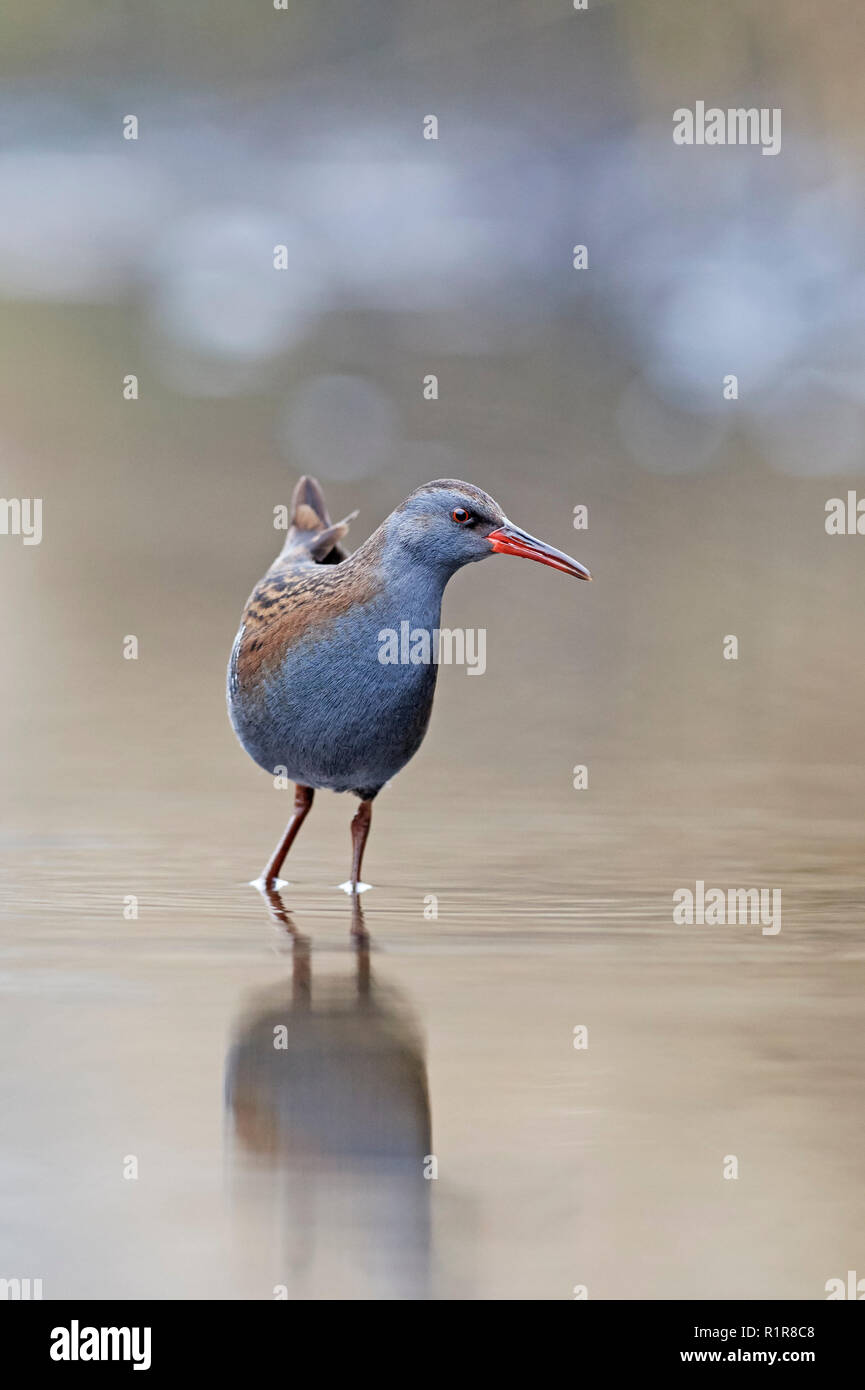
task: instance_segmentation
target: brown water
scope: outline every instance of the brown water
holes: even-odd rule
[[[865,538],[825,534],[826,500],[864,487],[861,18],[852,4],[688,4],[455,3],[355,6],[195,6],[41,6],[10,0],[5,30],[0,275],[0,492],[45,501],[42,544],[0,533],[0,1278],[42,1279],[44,1297],[346,1297],[573,1298],[823,1298],[826,1280],[865,1270],[863,1135]],[[291,802],[236,747],[224,710],[225,665],[244,599],[280,547],[272,522],[303,470],[319,473],[334,517],[361,508],[349,540],[359,542],[421,481],[456,474],[493,493],[512,520],[591,567],[591,586],[514,559],[469,566],[447,590],[445,623],[487,630],[487,674],[442,673],[430,733],[418,757],[378,799],[364,870],[363,930],[337,885],[348,876],[350,799],[320,795],[289,861],[283,909],[249,888],[279,835]],[[784,152],[674,146],[670,113],[700,99],[784,109]],[[675,925],[672,893],[696,884],[780,890],[783,927]],[[428,102],[442,119],[439,142],[422,138]],[[290,273],[272,272],[272,246],[292,246]],[[591,249],[586,274],[570,269],[576,240]],[[741,400],[720,398],[725,374],[741,376]],[[141,117],[140,141],[122,138],[129,107]],[[589,767],[589,789],[572,788],[575,765]]]
[[[144,830],[133,839],[103,800],[61,833],[5,836],[2,971],[4,1273],[43,1278],[45,1297],[270,1298],[278,1285],[292,1298],[422,1297],[568,1299],[579,1283],[595,1298],[821,1298],[826,1280],[862,1263],[862,1002],[861,784],[857,774],[812,769],[807,809],[753,768],[661,765],[615,770],[589,813],[586,792],[550,791],[491,772],[459,795],[434,746],[379,799],[366,873],[376,887],[362,898],[368,947],[351,938],[352,902],[332,886],[346,875],[349,799],[320,797],[298,843],[284,921],[243,879],[259,867],[289,799],[252,774],[241,795],[168,797],[159,805],[126,788]],[[752,926],[674,926],[671,891],[698,878],[723,886],[772,885],[783,890],[783,930],[771,937]],[[139,919],[123,920],[123,897],[139,896]],[[725,1155],[738,1156],[739,1179],[723,1178]],[[588,1027],[588,1049],[573,1048],[573,1029]],[[426,894],[436,894],[438,919],[424,917]],[[127,1157],[138,1158],[138,1179],[123,1178]],[[429,1154],[437,1159],[437,1179],[423,1177]]]
[[[454,470],[494,492],[513,519],[591,566],[592,586],[518,560],[495,559],[457,575],[446,596],[446,623],[487,629],[487,674],[442,671],[430,733],[418,756],[377,801],[364,871],[368,955],[351,943],[352,905],[334,886],[348,877],[351,799],[320,795],[292,854],[284,897],[300,946],[250,886],[279,835],[291,802],[237,748],[224,711],[225,665],[244,599],[279,547],[270,519],[298,474],[272,447],[273,401],[179,399],[152,382],[129,416],[113,386],[132,331],[126,318],[40,307],[7,312],[3,401],[8,495],[45,497],[44,540],[38,548],[0,537],[0,673],[4,785],[0,822],[0,1127],[1,1277],[42,1278],[45,1296],[226,1298],[407,1296],[569,1299],[584,1284],[591,1298],[823,1297],[826,1280],[865,1268],[862,1171],[865,786],[861,732],[864,666],[862,538],[826,536],[823,506],[848,480],[778,477],[733,434],[713,469],[687,479],[648,476],[622,457],[613,423],[620,382],[602,362],[575,404],[567,366],[552,347],[510,368],[455,372],[437,429],[451,443]],[[672,893],[695,885],[781,889],[783,927],[674,925]],[[423,475],[397,465],[358,483],[323,482],[334,516],[362,507],[352,538],[360,541]],[[382,345],[379,371],[400,399],[400,346]],[[578,502],[591,509],[587,533],[569,524]],[[721,657],[727,633],[740,636],[739,661]],[[573,790],[572,767],[585,763],[590,787]],[[122,658],[127,634],[139,637],[139,659]],[[726,1155],[738,1158],[739,1178],[724,1179]],[[588,1049],[572,1047],[577,1026],[588,1028]]]
[[[4,1277],[42,1278],[45,1297],[274,1297],[424,1297],[569,1299],[584,1284],[591,1298],[823,1297],[826,1280],[863,1267],[863,981],[862,574],[853,539],[830,540],[822,529],[824,484],[775,479],[734,452],[723,470],[686,483],[644,479],[620,466],[578,475],[568,451],[550,456],[541,481],[520,465],[521,440],[461,470],[496,493],[514,519],[590,564],[596,582],[581,586],[537,565],[499,558],[458,575],[446,595],[446,622],[487,629],[487,674],[442,671],[430,733],[417,758],[378,799],[364,868],[367,953],[351,942],[352,903],[334,887],[348,876],[351,799],[320,794],[292,854],[284,897],[300,946],[251,887],[287,817],[290,801],[236,746],[224,712],[224,669],[243,598],[276,549],[269,519],[295,478],[278,460],[237,467],[256,414],[234,412],[221,441],[209,405],[189,405],[184,424],[138,416],[134,469],[119,477],[108,439],[97,440],[83,470],[70,469],[64,430],[100,401],[60,396],[47,423],[26,401],[31,361],[12,370],[7,413],[46,496],[42,546],[1,545],[5,788],[2,828],[0,1114]],[[709,886],[780,888],[783,927],[674,925],[672,893],[701,879]],[[398,478],[326,487],[336,516],[361,503],[360,540],[408,487]],[[570,530],[571,507],[592,500],[589,532]],[[740,635],[739,661],[722,660],[722,637]],[[572,789],[575,764],[589,765],[589,789]],[[125,635],[139,636],[138,661],[122,659]],[[577,1026],[588,1028],[588,1049],[573,1048]],[[9,491],[32,496],[26,471]]]

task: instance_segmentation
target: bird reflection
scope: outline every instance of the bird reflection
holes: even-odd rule
[[[430,1111],[423,1039],[402,991],[374,979],[370,964],[370,942],[359,897],[352,897],[352,971],[313,977],[310,940],[298,931],[278,891],[264,892],[272,920],[291,944],[291,977],[250,997],[237,1025],[226,1068],[226,1095],[236,1216],[244,1229],[244,1259],[266,1298],[275,1295],[267,1282],[271,1273],[276,1298],[428,1298],[430,1231],[428,1165],[431,1155]]]

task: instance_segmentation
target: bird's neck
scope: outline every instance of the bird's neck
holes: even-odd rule
[[[449,579],[458,567],[444,558],[424,553],[423,548],[406,545],[399,532],[389,528],[387,520],[354,554],[347,563],[372,568],[381,580],[381,596],[389,608],[404,608],[406,618],[416,614],[415,621],[436,621],[440,611],[443,593]]]

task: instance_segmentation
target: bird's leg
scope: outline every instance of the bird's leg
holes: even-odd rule
[[[352,892],[356,893],[359,885],[363,855],[370,827],[372,804],[371,800],[362,800],[351,822],[352,844],[353,848],[352,869],[350,885]]]
[[[314,794],[313,788],[297,784],[295,793],[294,810],[283,837],[270,859],[262,875],[260,882],[266,890],[274,887],[278,878],[280,868],[302,824],[312,805]]]
[[[351,934],[352,940],[359,951],[366,950],[368,957],[369,937],[364,920],[361,895],[354,893],[352,897],[352,919]],[[359,988],[359,993],[363,992]]]
[[[261,882],[256,885],[267,904],[271,920],[290,938],[292,945],[292,999],[296,1007],[308,1007],[311,993],[311,976],[310,939],[299,932],[277,888],[266,886]]]
[[[353,943],[355,947],[357,968],[356,975],[356,987],[359,1004],[362,1005],[369,1002],[371,995],[370,939],[363,926],[359,932],[353,931]],[[357,898],[358,904],[361,899]]]
[[[292,997],[295,1007],[299,1009],[308,1009],[310,1005],[311,993],[311,966],[310,943],[309,938],[297,933],[293,939],[292,984]]]

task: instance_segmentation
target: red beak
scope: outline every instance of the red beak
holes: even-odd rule
[[[574,559],[506,521],[501,527],[490,533],[488,538],[494,552],[507,554],[530,559],[552,567],[584,580],[591,580],[591,575],[588,569]]]

